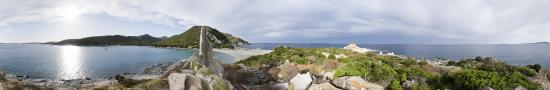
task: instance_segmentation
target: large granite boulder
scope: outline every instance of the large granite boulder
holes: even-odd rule
[[[269,71],[270,74],[272,74],[272,76],[278,78],[276,79],[282,82],[284,82],[288,81],[299,73],[299,68],[293,64],[289,63],[285,63],[285,64],[280,65],[275,68],[273,68],[270,70]]]
[[[337,88],[328,82],[324,82],[324,83],[317,84],[313,84],[307,89],[310,90],[342,90],[338,88]]]
[[[171,90],[185,90],[185,86],[187,85],[185,85],[187,78],[188,75],[184,74],[177,73],[173,73],[168,77],[169,81],[170,86],[169,84],[169,86]]]
[[[291,79],[290,82],[291,87],[295,90],[306,90],[308,86],[309,86],[312,81],[311,74],[308,72],[304,74],[298,74]]]
[[[198,64],[193,64],[197,62],[189,61],[191,62],[187,64],[192,64],[190,67],[193,67],[190,69],[185,67],[181,67],[184,69],[182,69],[170,74],[168,77],[168,79],[170,90],[232,90],[233,88],[232,84],[228,81],[224,79],[218,74],[214,74],[211,70],[211,69]],[[185,64],[185,62],[183,66],[187,66]]]
[[[516,90],[528,90],[528,89],[520,85],[521,86],[519,86],[513,89]]]
[[[352,90],[384,90],[384,87],[381,86],[376,84],[370,83],[359,77],[355,76],[351,76],[347,77],[341,77],[333,81],[333,84],[338,87],[345,89]]]

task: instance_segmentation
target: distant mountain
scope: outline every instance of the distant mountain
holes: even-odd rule
[[[521,43],[524,44],[550,44],[550,42],[536,42],[534,43]]]
[[[168,38],[154,44],[155,46],[164,47],[173,47],[194,48],[198,48],[199,39],[201,27],[205,30],[208,30],[208,36],[210,39],[214,48],[231,48],[238,47],[240,46],[249,44],[248,42],[240,38],[232,36],[232,35],[227,33],[223,33],[215,29],[208,26],[194,26],[189,29],[183,33]]]
[[[86,46],[105,45],[138,45],[142,46],[147,45],[151,45],[155,42],[157,42],[161,40],[162,39],[151,36],[147,34],[143,34],[145,35],[135,36],[130,36],[114,35],[100,36],[88,37],[80,39],[69,39],[58,42],[52,44],[59,45],[81,45]]]

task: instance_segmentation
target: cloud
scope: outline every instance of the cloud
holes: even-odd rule
[[[39,1],[16,0],[12,1],[0,1],[0,11],[5,13],[0,13],[0,27],[30,22],[54,22],[64,16],[51,12],[67,6],[78,8],[80,14],[87,14],[91,15],[104,14],[113,16],[128,20],[140,22],[149,22],[175,28],[185,29],[192,25],[210,25],[220,30],[234,34],[253,42],[307,42],[311,41],[322,42],[337,42],[344,43],[348,42],[371,43],[515,43],[541,41],[550,41],[550,9],[547,5],[550,1],[542,0],[519,1],[515,0],[468,0],[452,1],[430,0],[400,0],[396,1],[378,0],[347,0],[329,1],[307,0],[194,0],[96,0],[92,1],[86,0],[45,0]]]

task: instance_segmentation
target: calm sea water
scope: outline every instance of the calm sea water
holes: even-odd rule
[[[431,59],[438,58],[444,58],[454,60],[459,60],[469,58],[474,58],[477,56],[494,57],[500,60],[508,63],[517,65],[536,64],[541,64],[546,68],[550,68],[550,45],[522,44],[494,44],[472,45],[414,45],[392,44],[359,44],[358,46],[366,48],[374,49],[379,50],[386,52],[393,52],[400,55],[411,56],[419,58]],[[272,48],[282,45],[293,47],[308,48],[314,48],[327,47],[342,48],[347,44],[286,44],[264,43],[258,43],[245,46],[248,48],[273,49]]]
[[[86,77],[93,78],[105,78],[122,73],[137,73],[141,72],[146,68],[159,63],[173,62],[179,60],[186,59],[192,55],[196,50],[182,50],[136,46],[111,46],[105,47],[71,46],[45,45],[37,44],[0,44],[0,69],[1,69],[10,74],[21,75],[29,75],[30,78],[51,79],[73,79]],[[215,56],[221,59],[223,63],[232,63],[234,58],[231,55],[215,52]]]

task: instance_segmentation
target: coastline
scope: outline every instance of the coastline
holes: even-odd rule
[[[65,80],[57,79],[36,79],[26,78],[29,76],[24,75],[20,75],[6,74],[5,76],[7,80],[17,81],[22,83],[25,85],[31,85],[44,86],[58,88],[65,88],[69,89],[74,88],[83,88],[87,89],[99,87],[112,85],[117,83],[117,80],[112,76],[108,78],[102,79],[94,79],[83,77],[85,78]],[[162,62],[151,66],[147,66],[142,72],[134,73],[120,73],[119,75],[126,77],[130,79],[141,80],[154,79],[158,79],[171,70],[175,68],[175,67],[188,59],[182,59],[177,61],[171,62]],[[221,49],[214,49],[213,51],[219,52],[233,56],[236,62],[237,61],[248,58],[248,57],[256,55],[260,55],[269,53],[273,50],[250,49],[246,48],[228,49],[223,48]],[[161,48],[181,50],[182,49],[190,49],[192,48],[187,48],[165,47],[161,47],[145,46],[143,47]]]

